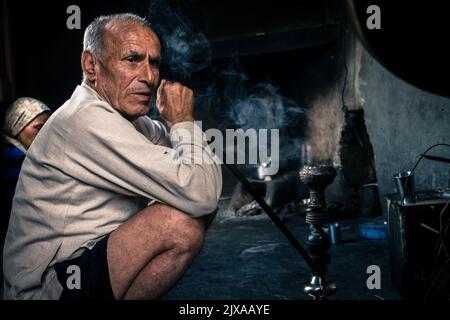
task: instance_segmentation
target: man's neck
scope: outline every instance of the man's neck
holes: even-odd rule
[[[139,118],[140,117],[131,118],[126,115],[122,113],[111,105],[107,100],[103,98],[95,88],[94,84],[87,81],[83,80],[81,84],[81,86],[82,86],[89,89],[89,90],[93,92],[98,99],[109,104],[109,105],[126,119],[131,122],[132,122]]]

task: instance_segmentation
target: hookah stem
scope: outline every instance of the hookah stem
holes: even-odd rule
[[[316,269],[313,263],[311,258],[307,252],[302,246],[277,215],[273,210],[266,202],[254,189],[251,185],[247,178],[237,169],[230,165],[224,164],[242,184],[246,190],[250,193],[255,200],[267,214],[288,240],[300,254],[308,265],[312,270],[314,274],[317,274]]]

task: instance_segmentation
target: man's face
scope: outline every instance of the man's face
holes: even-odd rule
[[[107,24],[103,37],[103,57],[97,62],[97,76],[95,84],[96,91],[113,107],[121,113],[125,118],[132,120],[149,113],[151,100],[155,93],[159,80],[160,50],[160,43],[155,33],[143,26],[134,22],[117,21]]]

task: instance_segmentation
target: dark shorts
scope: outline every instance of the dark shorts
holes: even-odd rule
[[[110,281],[107,259],[107,244],[109,235],[96,243],[94,247],[90,250],[85,250],[82,255],[76,258],[59,263],[54,266],[59,281],[63,287],[63,291],[60,300],[115,300]]]

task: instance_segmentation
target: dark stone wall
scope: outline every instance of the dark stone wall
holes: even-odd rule
[[[373,169],[367,165],[373,150],[377,183],[382,206],[385,210],[384,195],[396,192],[393,176],[396,172],[411,170],[421,154],[430,146],[437,143],[450,143],[450,99],[427,92],[411,85],[395,76],[372,57],[361,44],[350,28],[345,37],[341,39],[341,45],[336,62],[336,74],[331,75],[336,81],[333,85],[322,89],[316,102],[311,105],[309,121],[309,129],[310,143],[317,160],[324,158],[331,159],[338,168],[338,176],[327,190],[328,200],[348,201],[355,181],[362,184],[374,182],[371,177],[365,181],[367,169]],[[450,179],[450,168],[448,164],[434,162],[423,159],[415,171],[416,190],[424,190],[447,187]],[[348,148],[345,143],[346,123],[341,110],[344,101],[350,112],[363,112],[368,136],[362,136],[369,150],[368,155],[358,151],[358,144],[353,144],[355,148]],[[450,158],[450,147],[438,147],[430,151],[431,154]],[[342,97],[343,80],[345,72],[344,59],[347,65],[346,87],[343,102]],[[416,63],[425,64],[425,60]]]
[[[388,71],[364,51],[362,56],[360,77],[361,81],[361,89],[364,99],[364,105],[366,124],[374,150],[378,182],[381,195],[395,192],[395,186],[393,180],[394,173],[400,171],[411,170],[418,158],[427,148],[436,143],[450,143],[450,99],[432,94],[421,90],[399,79]],[[416,190],[447,187],[450,176],[450,165],[427,160],[422,160],[415,172]],[[450,157],[450,147],[437,147],[429,153],[446,157]]]

